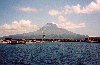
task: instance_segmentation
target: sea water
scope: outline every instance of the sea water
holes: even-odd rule
[[[48,42],[44,43],[40,43],[24,44],[0,44],[0,65],[100,65],[100,43],[93,43],[77,42],[53,42],[55,43],[51,42]]]

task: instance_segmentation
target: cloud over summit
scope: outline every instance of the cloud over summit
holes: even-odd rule
[[[48,14],[54,16],[60,14],[60,11],[52,9],[53,10],[51,10],[47,13],[50,13]]]
[[[86,27],[86,24],[84,22],[78,23],[74,23],[68,20],[66,20],[64,16],[59,16],[58,19],[59,22],[57,22],[58,27],[66,29],[71,29],[69,30],[74,29],[76,29]]]

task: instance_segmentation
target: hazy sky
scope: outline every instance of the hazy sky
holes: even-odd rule
[[[99,30],[100,24],[100,0],[0,0],[0,34],[1,36],[14,34],[18,34],[32,32],[38,29],[47,23],[52,23],[57,24],[58,27],[66,29],[75,33],[88,35],[93,36],[100,36],[100,28]]]

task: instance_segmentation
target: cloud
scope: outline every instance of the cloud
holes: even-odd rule
[[[76,23],[76,24],[66,20],[64,17],[65,16],[59,16],[58,19],[59,22],[57,22],[57,26],[61,28],[68,29],[76,29],[86,27],[85,23],[84,22],[78,23]]]
[[[26,12],[37,12],[37,9],[35,8],[25,7],[23,7],[18,9],[21,11]]]
[[[53,10],[49,10],[48,14],[53,16],[56,15],[60,14],[60,11],[52,9]]]
[[[71,22],[60,22],[58,25],[58,27],[66,29],[76,29],[85,27],[85,23],[80,23],[76,24]]]
[[[66,5],[64,8],[63,12],[64,14],[73,13],[81,13],[82,12],[80,8],[81,7],[78,3],[76,6],[72,6]]]
[[[89,4],[87,6],[83,7],[79,4],[73,6],[72,4],[72,6],[68,5],[64,6],[64,9],[59,11],[60,10],[51,10],[49,11],[49,15],[53,15],[64,14],[68,14],[72,13],[81,14],[79,13],[84,14],[89,14],[95,12],[100,12],[100,0],[97,0],[93,1]]]
[[[96,0],[96,2],[93,1],[88,5],[84,7],[83,7],[79,4],[78,4],[75,6],[67,6],[69,5],[65,6],[64,10],[65,12],[66,13],[70,13],[68,12],[73,13],[89,13],[96,12],[100,12],[100,0]]]
[[[65,21],[67,20],[63,17],[65,16],[58,16],[58,20],[61,21]]]
[[[0,26],[0,31],[1,29],[0,35],[4,36],[7,35],[5,36],[10,35],[19,34],[31,32],[36,31],[34,30],[38,29],[38,26],[34,24],[29,20],[21,20],[19,21],[13,21],[13,22],[9,24],[5,24]]]

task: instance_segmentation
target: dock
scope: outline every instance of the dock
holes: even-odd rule
[[[0,42],[11,44],[23,44],[30,43],[43,42],[82,42],[95,43],[100,43],[100,37],[87,37],[89,38],[80,39],[70,38],[56,39],[51,39],[53,38],[48,39],[42,38],[44,39],[16,39],[8,38],[2,39],[2,41]]]

